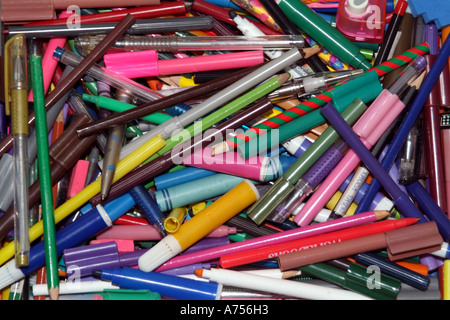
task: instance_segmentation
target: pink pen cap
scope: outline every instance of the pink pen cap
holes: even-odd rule
[[[212,148],[207,147],[196,151],[182,160],[182,164],[190,166],[233,175],[254,180],[264,181],[267,170],[270,163],[270,157],[254,156],[244,160],[237,152],[230,151],[216,155],[212,155]]]
[[[146,51],[128,52],[112,53],[104,55],[104,60],[106,68],[129,78],[136,78],[152,76],[166,75],[188,73],[195,73],[203,71],[210,71],[228,69],[232,66],[232,68],[243,68],[260,64],[264,62],[264,54],[262,50],[254,51],[237,52],[193,57],[159,60],[157,52],[153,50],[144,50]]]

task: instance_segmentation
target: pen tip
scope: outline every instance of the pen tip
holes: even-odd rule
[[[97,278],[101,278],[102,274],[102,271],[100,270],[93,270],[92,272],[92,276],[96,277]]]
[[[203,273],[203,269],[197,269],[194,271],[195,275],[197,275],[198,277],[202,277]]]

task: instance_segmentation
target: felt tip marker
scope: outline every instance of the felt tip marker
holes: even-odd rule
[[[189,247],[235,215],[249,206],[259,198],[259,194],[253,183],[248,180],[244,180],[221,197],[192,218],[181,225],[177,232],[170,234],[165,237],[139,258],[138,265],[140,270],[150,272],[165,262]]]

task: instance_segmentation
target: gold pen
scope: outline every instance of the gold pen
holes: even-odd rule
[[[6,114],[11,116],[11,121],[13,140],[13,145],[14,195],[14,232],[15,254],[16,266],[21,267],[28,266],[28,259],[30,247],[29,234],[29,216],[28,193],[28,171],[29,169],[27,151],[28,135],[28,106],[27,75],[27,54],[26,39],[24,35],[20,34],[8,40],[5,45],[5,98]]]

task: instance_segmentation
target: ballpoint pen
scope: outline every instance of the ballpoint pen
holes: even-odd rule
[[[276,90],[269,94],[269,99],[279,99],[286,98],[291,96],[300,98],[308,94],[318,93],[326,90],[340,83],[351,79],[363,74],[364,70],[360,69],[355,70],[328,72],[321,72],[295,79],[290,82],[283,85],[280,89]]]
[[[303,47],[305,42],[302,36],[288,35],[268,35],[251,37],[241,36],[180,36],[139,36],[127,35],[120,38],[113,46],[110,51],[130,51],[153,50],[161,52],[193,51],[216,50],[285,50],[295,46],[300,48]],[[79,36],[75,38],[75,45],[78,52],[82,54],[91,50],[105,37],[101,35],[93,36]]]
[[[5,46],[5,69],[6,94],[10,100],[6,99],[7,112],[12,116],[12,128],[14,152],[13,171],[14,169],[14,198],[15,238],[15,260],[17,266],[27,266],[30,247],[30,242],[28,232],[29,227],[28,184],[28,169],[27,150],[28,128],[27,73],[26,40],[23,35],[18,35],[8,40]]]

